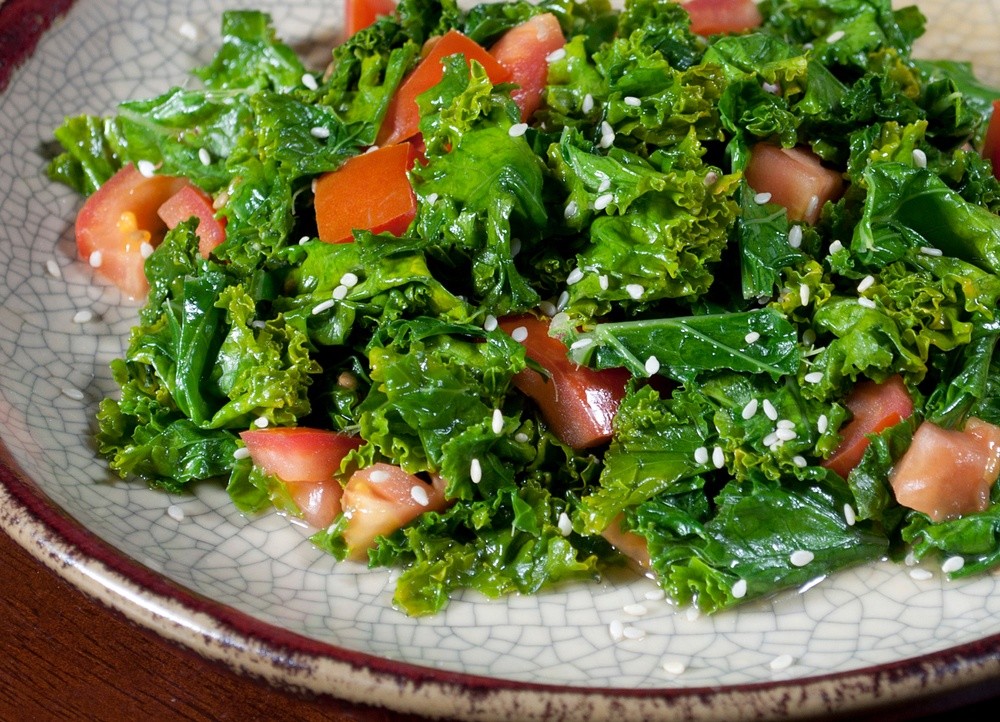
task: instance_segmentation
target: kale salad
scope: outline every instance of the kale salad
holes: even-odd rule
[[[912,56],[925,21],[917,6],[894,10],[889,0],[770,0],[731,3],[750,14],[731,27],[664,0],[501,2],[460,9],[454,0],[399,0],[334,46],[328,68],[307,68],[261,11],[226,12],[218,54],[186,83],[155,98],[125,101],[109,117],[73,116],[54,132],[63,149],[47,172],[86,197],[75,227],[81,259],[142,303],[124,355],[111,366],[121,394],[100,403],[97,446],[115,472],[172,492],[223,482],[237,508],[250,515],[273,508],[311,523],[314,543],[341,559],[400,569],[393,603],[412,616],[434,613],[465,588],[495,598],[590,579],[628,562],[654,577],[674,603],[712,613],[873,560],[933,561],[955,578],[1000,565],[1000,316],[1000,189],[988,150],[994,91],[977,81],[969,65]]]

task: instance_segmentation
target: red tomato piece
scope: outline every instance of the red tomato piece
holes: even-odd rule
[[[643,570],[649,570],[651,565],[646,538],[635,532],[622,529],[623,515],[619,513],[602,533],[603,537],[622,554],[632,560]]]
[[[393,15],[396,10],[395,0],[345,0],[345,29],[348,37],[371,25],[380,17]]]
[[[447,507],[442,483],[429,484],[393,465],[382,463],[377,463],[369,467],[354,472],[345,487],[341,501],[344,513],[348,520],[343,535],[348,550],[347,557],[358,561],[365,560],[368,551],[377,536],[389,534],[412,521],[426,511],[440,511]]]
[[[342,511],[341,500],[343,490],[338,480],[332,479],[327,481],[315,482],[284,482],[289,495],[300,511],[302,518],[315,529],[326,529]]]
[[[818,220],[823,206],[828,201],[836,201],[843,192],[843,180],[839,172],[823,166],[819,157],[810,150],[802,147],[786,148],[768,143],[759,143],[752,148],[749,161],[745,171],[746,180],[755,191],[770,194],[770,201],[785,207],[790,220],[814,223]]]
[[[535,16],[506,32],[490,49],[490,54],[510,71],[510,82],[520,86],[512,91],[512,98],[520,109],[522,122],[529,120],[541,104],[543,92],[547,84],[548,72],[547,55],[564,46],[566,41],[557,18],[551,12]]]
[[[568,357],[566,345],[549,335],[549,323],[530,315],[521,315],[502,319],[499,326],[507,333],[515,336],[515,330],[523,328],[527,335],[523,342],[528,357],[542,366],[549,374],[548,379],[532,369],[525,369],[516,374],[513,380],[514,385],[534,401],[552,432],[564,443],[575,449],[589,448],[603,444],[611,439],[613,420],[620,406],[629,376],[627,370],[619,368],[599,370],[577,365]]]
[[[867,435],[881,432],[913,414],[913,403],[902,379],[898,374],[880,384],[867,380],[857,383],[844,402],[854,416],[840,431],[842,439],[836,451],[821,464],[845,478],[860,461],[869,443]]]
[[[891,472],[890,481],[897,500],[902,505],[927,514],[935,522],[956,518],[969,514],[983,511],[989,506],[990,490],[1000,474],[1000,428],[975,418],[970,418],[963,431],[946,430],[930,422],[923,422],[915,433],[910,446]]]
[[[286,482],[324,482],[333,480],[345,456],[361,445],[362,440],[358,437],[328,430],[304,427],[276,427],[241,431],[240,436],[250,454],[251,459],[261,470]]]
[[[993,111],[988,124],[981,153],[982,157],[992,162],[993,175],[1000,180],[1000,99],[993,101]]]
[[[354,229],[370,230],[374,233],[389,232],[395,235],[403,234],[416,214],[416,198],[407,174],[417,156],[413,144],[403,144],[387,146],[351,158],[338,169],[323,175],[316,181],[314,204],[319,239],[331,243],[351,242]]]
[[[123,167],[86,200],[77,216],[75,224],[75,236],[79,256],[86,261],[101,275],[116,285],[129,299],[139,299],[147,294],[149,286],[144,270],[145,258],[160,242],[168,228],[156,213],[162,203],[187,184],[185,179],[168,176],[146,177],[130,164]]]
[[[454,54],[463,54],[468,65],[474,60],[483,65],[491,82],[497,84],[509,80],[510,72],[482,47],[458,31],[451,30],[434,43],[420,63],[403,81],[390,102],[376,141],[379,146],[394,144],[411,138],[419,132],[419,109],[416,102],[417,96],[439,83],[444,73],[443,59]]]
[[[192,217],[198,218],[196,233],[199,239],[199,252],[204,258],[208,258],[213,250],[225,240],[225,220],[216,218],[211,196],[195,186],[188,184],[164,202],[158,209],[158,215],[170,230]]]
[[[754,0],[688,0],[682,4],[691,18],[691,30],[696,34],[704,36],[722,33],[737,33],[759,27],[764,20]]]

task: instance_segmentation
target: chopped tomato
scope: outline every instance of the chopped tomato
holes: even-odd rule
[[[987,128],[981,153],[982,157],[992,162],[993,175],[1000,180],[1000,99],[993,101],[993,110]]]
[[[316,482],[285,482],[286,489],[306,522],[316,529],[324,529],[330,526],[342,510],[341,501],[343,490],[339,481],[331,479],[326,481]]]
[[[407,140],[419,132],[419,109],[416,102],[416,97],[439,83],[444,73],[443,59],[454,54],[463,54],[468,65],[474,60],[483,65],[491,82],[496,85],[509,79],[511,73],[479,45],[456,30],[451,30],[434,43],[420,63],[403,81],[390,102],[376,141],[380,147]]]
[[[604,538],[621,553],[633,561],[644,570],[648,570],[651,565],[647,541],[643,536],[635,532],[626,530],[622,528],[623,514],[618,514],[601,534]]]
[[[840,430],[842,441],[830,457],[821,464],[845,478],[860,461],[869,443],[867,435],[881,432],[913,414],[913,403],[902,379],[898,374],[880,384],[867,380],[858,382],[844,401],[854,417]]]
[[[146,177],[130,164],[123,167],[86,200],[76,218],[75,235],[79,256],[90,264],[101,275],[118,286],[128,298],[137,299],[145,296],[149,288],[144,269],[145,260],[153,248],[161,242],[167,228],[156,212],[163,203],[187,184],[185,179],[168,176]]]
[[[897,500],[902,505],[927,514],[935,522],[957,518],[967,514],[984,511],[989,506],[990,490],[1000,474],[1000,428],[976,418],[969,418],[964,431],[946,430],[930,422],[923,422],[915,433],[910,446],[890,473],[890,481]]]
[[[758,27],[764,20],[754,0],[688,0],[682,4],[691,18],[691,30],[696,34],[704,36],[722,33],[738,33]]]
[[[369,467],[354,472],[345,487],[341,501],[347,522],[343,535],[348,550],[347,557],[356,560],[364,560],[369,549],[377,536],[390,534],[428,511],[441,511],[447,506],[442,483],[429,484],[393,465],[382,463],[377,463]]]
[[[158,214],[170,230],[180,223],[194,217],[198,219],[196,233],[199,239],[199,252],[204,258],[208,258],[213,250],[225,240],[225,231],[224,220],[216,218],[211,196],[195,186],[188,184],[164,202],[158,209]]]
[[[319,240],[334,243],[351,242],[354,229],[370,230],[374,233],[388,232],[401,236],[416,214],[416,198],[407,174],[417,156],[413,144],[404,143],[380,148],[349,159],[337,170],[325,174],[316,181],[314,202]]]
[[[334,431],[304,427],[275,427],[241,432],[240,436],[250,454],[251,459],[261,470],[286,482],[323,482],[333,479],[346,455],[361,445],[361,438]]]
[[[820,158],[809,149],[801,147],[785,148],[769,143],[759,143],[752,148],[749,161],[745,171],[746,180],[756,192],[770,194],[770,201],[785,207],[790,220],[814,223],[818,220],[823,206],[828,201],[837,201],[843,190],[843,179],[839,173],[822,165]]]
[[[591,448],[610,441],[613,420],[618,411],[629,375],[627,371],[619,368],[599,370],[577,365],[568,357],[566,345],[549,335],[549,323],[530,315],[521,315],[502,319],[499,326],[512,337],[517,329],[523,329],[527,336],[523,342],[528,357],[542,366],[549,374],[548,379],[531,368],[520,371],[513,379],[515,386],[535,402],[549,427],[562,442],[575,449]]]
[[[345,28],[348,37],[373,24],[379,17],[393,15],[396,10],[395,0],[346,0],[345,11]]]
[[[547,55],[564,46],[566,41],[557,17],[550,13],[544,13],[535,16],[506,32],[490,49],[490,54],[510,71],[510,81],[518,86],[511,94],[513,99],[520,109],[522,122],[529,120],[542,102],[542,94],[547,84],[548,72]]]

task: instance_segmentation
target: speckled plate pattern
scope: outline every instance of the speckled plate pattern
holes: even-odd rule
[[[44,178],[45,146],[64,115],[111,112],[118,100],[154,95],[186,80],[186,70],[209,60],[218,44],[219,15],[227,7],[248,5],[272,12],[280,34],[320,70],[339,35],[340,2],[79,0],[44,36],[32,57],[14,73],[0,101],[0,499],[0,526],[40,559],[86,592],[141,623],[210,657],[272,681],[423,714],[478,719],[697,719],[795,718],[831,712],[858,711],[976,686],[1000,685],[1000,574],[949,583],[939,569],[873,564],[833,576],[769,600],[709,618],[680,613],[660,598],[652,581],[623,575],[598,583],[567,586],[533,597],[488,601],[471,594],[458,598],[439,616],[412,620],[391,606],[394,573],[338,562],[310,546],[308,532],[274,513],[248,519],[234,510],[222,489],[206,484],[187,496],[172,496],[115,478],[96,454],[91,440],[98,401],[115,390],[107,364],[120,353],[137,310],[75,258],[72,223],[80,199]],[[921,2],[932,31],[918,44],[918,54],[975,61],[980,79],[1000,87],[1000,0],[956,3]]]

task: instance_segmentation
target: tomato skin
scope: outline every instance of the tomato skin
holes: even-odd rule
[[[753,0],[688,0],[682,4],[691,18],[691,31],[698,35],[705,36],[722,33],[738,33],[758,27],[764,22],[762,15]]]
[[[314,203],[319,240],[332,243],[353,242],[353,229],[365,229],[375,233],[388,232],[398,236],[404,233],[415,216],[417,203],[407,172],[412,167],[418,153],[412,143],[403,143],[398,145],[386,146],[351,158],[336,170],[325,174],[316,180]]]
[[[339,482],[334,479],[318,482],[284,482],[289,495],[299,510],[303,519],[311,526],[317,529],[325,529],[330,526],[342,510],[341,501],[343,490]]]
[[[383,146],[398,143],[414,136],[419,132],[419,109],[416,102],[417,96],[434,86],[442,79],[444,71],[442,60],[446,57],[455,54],[463,54],[468,65],[473,59],[483,65],[491,82],[496,85],[509,79],[511,73],[482,47],[456,30],[451,30],[430,46],[428,52],[418,65],[403,81],[390,102],[376,140],[376,145]]]
[[[158,209],[158,215],[170,230],[192,217],[196,217],[198,221],[196,232],[199,239],[199,251],[203,258],[208,258],[213,250],[225,241],[225,220],[216,218],[211,196],[195,186],[188,184],[164,202]]]
[[[562,342],[549,336],[549,323],[529,314],[502,318],[498,324],[508,335],[521,326],[528,331],[524,342],[528,356],[542,366],[551,376],[547,379],[532,369],[524,369],[513,377],[513,384],[536,403],[550,429],[562,442],[575,449],[591,448],[608,442],[611,438],[613,421],[625,392],[625,387],[630,376],[626,370],[618,368],[598,370],[576,365],[567,355],[567,349]]]
[[[130,299],[138,299],[146,295],[149,288],[144,269],[146,254],[143,248],[158,246],[168,228],[156,213],[163,202],[189,183],[185,179],[158,175],[151,177],[143,176],[132,163],[124,166],[85,201],[75,220],[75,234],[78,253],[81,259],[90,263],[98,273],[113,283]]]
[[[566,41],[557,18],[551,12],[535,16],[506,32],[490,49],[490,54],[510,71],[510,82],[520,86],[512,91],[512,98],[521,110],[521,121],[528,121],[542,103],[542,95],[547,84],[548,72],[547,55],[564,46]]]
[[[389,534],[412,521],[425,512],[443,510],[447,505],[443,490],[443,483],[428,484],[397,466],[384,463],[377,463],[353,473],[345,487],[341,502],[347,523],[342,535],[347,547],[347,557],[356,561],[363,561],[377,536]]]
[[[770,201],[785,206],[790,221],[804,221],[812,225],[818,220],[825,202],[838,200],[843,191],[843,179],[837,171],[824,167],[819,158],[811,150],[801,147],[785,148],[769,143],[758,143],[751,149],[749,161],[745,170],[745,177],[749,185],[758,192],[771,194]]]
[[[964,431],[946,430],[930,422],[921,423],[912,440],[911,445],[890,473],[890,482],[897,500],[902,505],[924,513],[934,522],[958,518],[968,514],[984,511],[989,505],[990,489],[1000,475],[1000,428],[975,418],[969,418]]]
[[[844,478],[857,466],[869,444],[867,435],[880,432],[911,416],[913,412],[913,402],[900,375],[894,375],[881,385],[867,379],[857,383],[845,400],[845,404],[854,416],[840,431],[842,441],[831,456],[822,462],[822,466],[831,469]]]
[[[345,455],[361,446],[362,440],[358,437],[327,430],[305,427],[276,427],[243,431],[240,436],[250,454],[253,463],[266,473],[277,477],[285,482],[324,482],[333,480]]]
[[[993,175],[1000,180],[1000,99],[993,101],[992,107],[993,109],[992,114],[988,123],[981,153],[982,157],[992,162]]]
[[[395,0],[345,0],[345,28],[348,38],[357,32],[372,25],[379,17],[393,15],[396,10]]]

